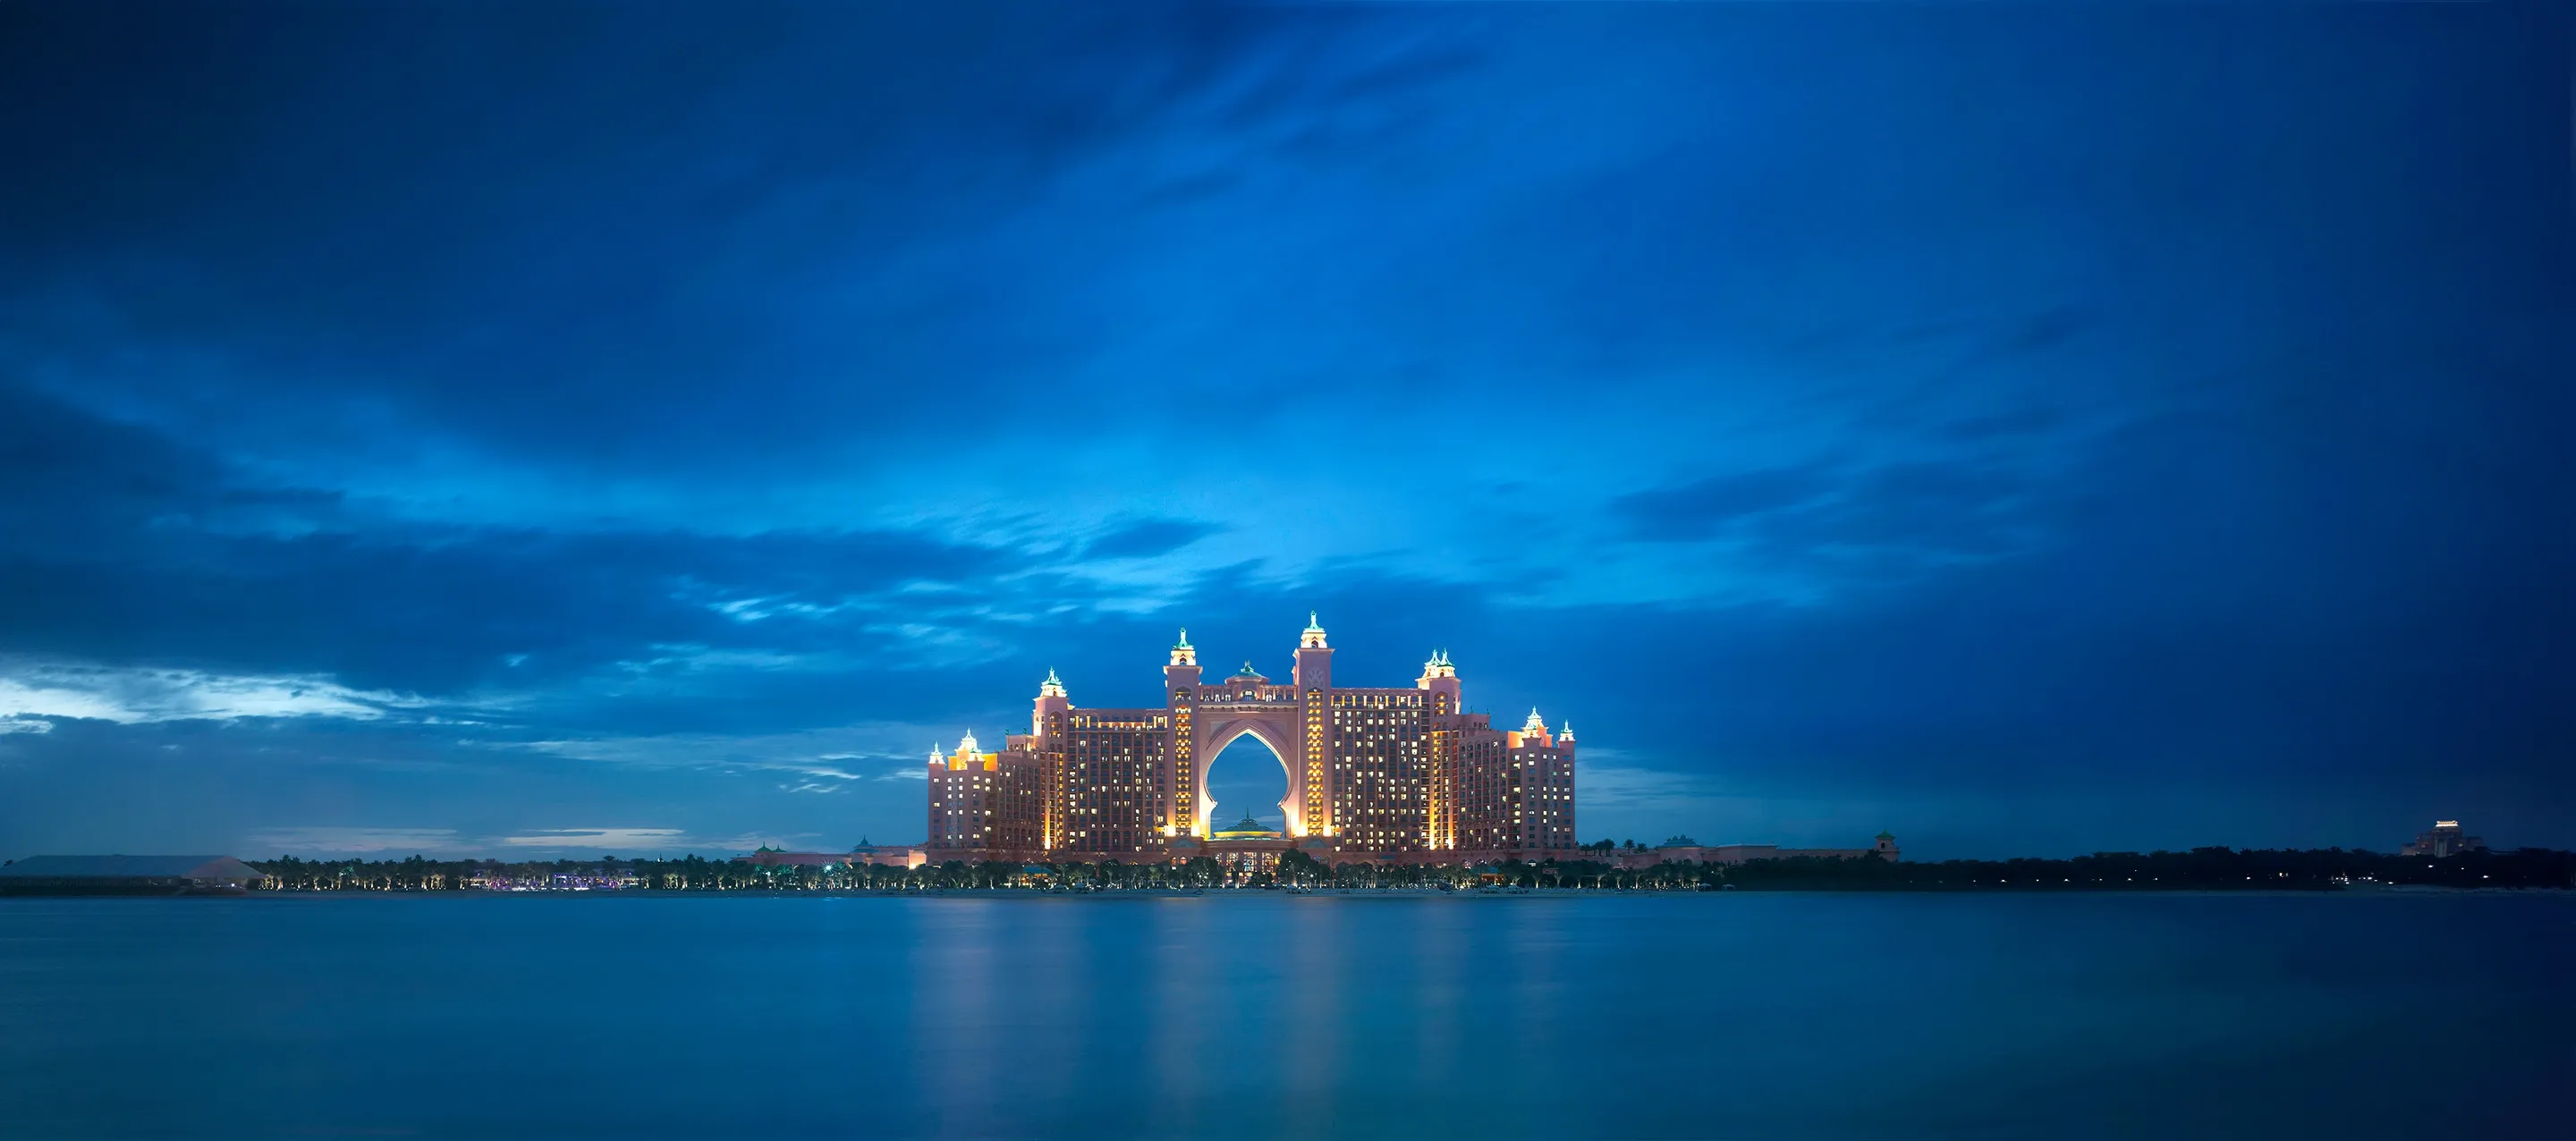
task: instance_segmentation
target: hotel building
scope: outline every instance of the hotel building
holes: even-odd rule
[[[2488,847],[2482,838],[2467,835],[2459,822],[2437,820],[2432,830],[2419,834],[2413,842],[2402,847],[2400,855],[2444,858],[2470,851],[2483,851]]]
[[[1221,680],[1207,681],[1185,630],[1168,655],[1159,707],[1091,708],[1076,706],[1051,670],[1033,703],[1030,733],[1008,735],[1001,751],[983,752],[971,734],[951,750],[933,749],[928,762],[930,859],[1111,859],[1157,861],[1217,853],[1234,840],[1212,829],[1208,767],[1226,747],[1247,734],[1268,747],[1286,773],[1284,842],[1319,857],[1451,863],[1516,855],[1533,859],[1574,849],[1575,740],[1569,727],[1551,730],[1534,710],[1519,729],[1496,730],[1486,714],[1464,711],[1460,677],[1445,652],[1433,654],[1410,687],[1337,686],[1325,630],[1310,615],[1287,682],[1275,681],[1247,665]]]

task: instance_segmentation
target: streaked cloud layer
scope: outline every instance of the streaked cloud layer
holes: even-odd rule
[[[2563,18],[2512,6],[2232,9],[1739,5],[1412,5],[981,12],[785,7],[625,16],[470,9],[165,10],[148,36],[96,9],[11,7],[0,30],[1,131],[0,263],[0,849],[511,847],[528,837],[914,839],[921,791],[902,776],[934,740],[1008,732],[1050,666],[1087,702],[1145,701],[1175,625],[1212,656],[1280,665],[1308,608],[1322,610],[1349,676],[1399,679],[1446,645],[1479,705],[1573,717],[1596,754],[1585,832],[1826,844],[1893,827],[1913,852],[1989,855],[2212,843],[2393,845],[2439,813],[2500,841],[2576,845],[2568,510],[2572,300]]]
[[[7,676],[0,678],[0,716],[24,723],[62,718],[91,719],[123,724],[185,719],[222,721],[243,718],[327,717],[374,721],[390,712],[423,707],[425,700],[392,693],[355,691],[316,677],[219,676],[191,670],[155,670],[18,662],[7,665]]]

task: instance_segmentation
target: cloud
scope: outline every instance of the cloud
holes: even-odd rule
[[[0,716],[0,735],[16,733],[28,733],[35,734],[51,732],[54,727],[51,721],[30,717],[23,718],[15,714]]]
[[[2067,421],[2064,411],[2047,405],[2034,404],[2010,410],[1966,417],[1946,425],[1942,430],[1948,436],[1965,442],[2040,435],[2055,430]]]
[[[1820,500],[1764,515],[1744,529],[1758,550],[1783,557],[1819,559],[1855,565],[1866,559],[1898,569],[1917,569],[1928,563],[1988,559],[2028,549],[2040,540],[2050,509],[2058,506],[2033,477],[1990,462],[1922,462],[1891,463],[1868,471]]]
[[[579,828],[543,830],[501,837],[500,844],[516,848],[645,849],[676,846],[686,843],[686,832],[675,828]]]
[[[336,826],[285,826],[256,830],[244,838],[244,849],[252,853],[364,855],[386,858],[409,854],[469,858],[483,856],[517,858],[548,851],[647,852],[699,849],[718,852],[758,846],[750,837],[714,838],[692,836],[682,829],[621,827],[534,829],[491,835],[470,834],[449,828]]]
[[[1623,524],[1624,537],[1648,543],[1708,543],[1700,565],[1727,573],[1698,579],[1738,583],[1742,599],[1763,598],[1807,604],[1848,600],[1865,592],[2032,551],[2046,543],[2068,507],[2036,474],[2002,462],[1974,458],[1891,462],[1846,472],[1819,465],[1771,468],[1723,474],[1613,498],[1606,512]]]
[[[65,557],[124,549],[135,536],[184,530],[235,534],[308,529],[313,520],[337,514],[338,492],[247,483],[217,456],[149,425],[90,410],[0,375],[0,552]]]
[[[1219,528],[1196,521],[1173,519],[1148,519],[1125,524],[1090,541],[1083,550],[1084,557],[1092,559],[1145,558],[1169,553],[1216,532]]]
[[[2031,352],[2062,345],[2093,324],[2093,316],[2080,309],[2069,307],[2047,309],[2031,316],[2014,329],[2001,343],[2003,349],[2015,352]]]
[[[1689,801],[1713,803],[1724,799],[1718,779],[1706,773],[1677,771],[1624,763],[1617,759],[1625,754],[1605,748],[1587,748],[1582,751],[1577,786],[1578,810],[1627,809]]]
[[[1708,538],[1739,519],[1810,502],[1832,493],[1839,483],[1830,472],[1818,467],[1779,467],[1718,474],[1683,483],[1618,496],[1609,503],[1610,514],[1626,523],[1630,537],[1654,541],[1693,541]]]
[[[862,768],[877,770],[876,779],[885,779],[887,769],[898,775],[918,770],[932,740],[955,740],[958,730],[912,723],[874,722],[787,732],[728,735],[678,734],[523,741],[510,747],[602,763],[661,768],[697,767],[730,768],[791,773],[818,781],[854,781],[869,779],[870,774],[851,770]]]
[[[482,845],[450,828],[380,828],[324,826],[294,826],[263,829],[252,833],[244,840],[246,850],[259,855],[270,853],[432,853],[451,854],[478,850]]]
[[[233,467],[145,428],[124,425],[0,384],[0,392],[45,418],[37,437],[79,442],[0,454],[0,640],[25,652],[96,661],[219,663],[210,673],[335,677],[359,691],[455,692],[480,685],[532,686],[631,668],[795,668],[845,645],[853,630],[891,626],[940,631],[947,643],[912,635],[902,643],[941,661],[957,658],[959,621],[996,609],[996,590],[1039,564],[1016,548],[949,540],[927,530],[770,530],[741,535],[613,527],[560,530],[423,522],[326,495],[243,488]],[[211,504],[244,496],[265,503],[327,503],[330,515],[262,526]],[[1027,587],[1079,602],[1086,596],[1079,582],[1060,579]],[[945,588],[934,601],[918,597],[922,585]]]
[[[419,709],[431,704],[417,696],[351,689],[320,677],[223,675],[193,670],[117,668],[18,661],[0,663],[0,718],[80,718],[130,724],[180,720],[315,717],[373,720]]]

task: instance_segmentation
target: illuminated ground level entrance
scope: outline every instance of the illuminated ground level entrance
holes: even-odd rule
[[[1247,816],[1237,824],[1216,830],[1209,838],[1177,837],[1168,847],[1174,862],[1183,863],[1203,856],[1215,860],[1225,871],[1229,881],[1239,883],[1261,873],[1274,873],[1285,854],[1302,848],[1311,857],[1330,867],[1339,855],[1329,838],[1292,838]]]

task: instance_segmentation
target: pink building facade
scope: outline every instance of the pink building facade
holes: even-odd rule
[[[1249,735],[1278,758],[1286,778],[1285,837],[1299,848],[1343,859],[1456,862],[1474,855],[1537,858],[1575,848],[1575,740],[1569,728],[1549,728],[1535,710],[1518,729],[1496,729],[1485,714],[1464,711],[1461,680],[1444,652],[1432,655],[1409,687],[1337,685],[1326,631],[1313,619],[1300,634],[1289,679],[1276,682],[1250,666],[1220,680],[1207,680],[1184,630],[1162,669],[1162,706],[1078,707],[1051,671],[1034,702],[1029,735],[1011,735],[1000,752],[980,752],[970,736],[956,750],[933,750],[928,767],[930,858],[1108,859],[1161,861],[1203,847],[1212,836],[1208,766],[1227,746]]]

